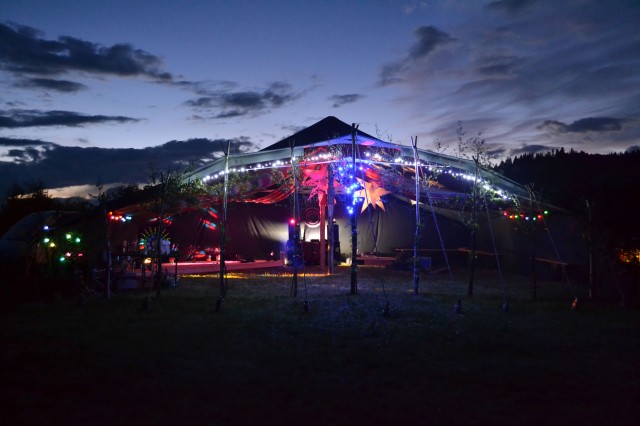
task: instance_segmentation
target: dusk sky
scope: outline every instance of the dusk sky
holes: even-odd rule
[[[233,140],[240,151],[265,147],[329,115],[360,124],[360,130],[407,146],[415,135],[421,148],[432,149],[437,138],[455,154],[457,121],[461,121],[468,136],[481,133],[496,158],[563,147],[594,153],[622,152],[640,144],[640,0],[497,0],[259,1],[62,1],[2,0],[0,10],[0,194],[13,182],[41,178],[50,187],[90,184],[96,175],[108,183],[138,181],[146,161],[204,160],[218,156],[221,140]],[[82,166],[72,166],[81,157]]]

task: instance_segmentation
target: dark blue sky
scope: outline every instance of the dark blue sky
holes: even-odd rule
[[[241,140],[243,148],[266,146],[329,115],[360,124],[360,129],[397,143],[410,144],[410,136],[417,136],[421,148],[432,149],[437,138],[455,155],[457,122],[461,120],[468,135],[483,134],[489,147],[498,157],[562,147],[597,153],[619,152],[640,144],[640,3],[636,0],[598,0],[388,1],[117,1],[101,2],[6,0],[0,3],[0,155],[2,172],[35,177],[55,151],[58,160],[90,152],[78,148],[110,149],[110,154],[127,158],[146,157],[143,148],[154,147],[154,152],[180,161],[174,149],[163,149],[166,142],[192,139]],[[205,147],[200,158],[215,156],[213,144]],[[121,181],[133,180],[124,169]]]

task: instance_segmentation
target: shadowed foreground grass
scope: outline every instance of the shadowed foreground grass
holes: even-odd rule
[[[165,291],[160,299],[152,299],[150,310],[142,310],[145,293],[119,293],[110,302],[96,297],[80,307],[70,300],[17,306],[0,318],[0,414],[4,424],[264,424],[489,424],[637,424],[637,406],[640,395],[640,312],[582,301],[577,311],[570,308],[574,293],[582,297],[585,288],[571,288],[562,282],[540,283],[538,301],[531,301],[528,279],[506,276],[503,289],[494,273],[481,272],[473,299],[462,298],[462,315],[455,314],[453,304],[467,292],[464,279],[452,283],[446,276],[422,276],[420,295],[413,295],[411,274],[374,268],[359,268],[359,295],[349,296],[349,270],[340,268],[337,275],[300,277],[298,298],[289,297],[291,277],[275,273],[231,275],[227,299],[220,314],[213,312],[218,292],[216,277],[185,277],[178,288]],[[509,296],[509,313],[501,311],[505,293]],[[303,300],[310,301],[310,313],[304,314]],[[388,300],[390,316],[381,315]]]

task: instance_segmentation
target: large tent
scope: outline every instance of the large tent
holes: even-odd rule
[[[357,215],[357,240],[360,253],[372,252],[393,256],[413,246],[416,219],[422,222],[419,248],[436,256],[439,251],[454,250],[462,253],[469,243],[468,223],[471,188],[475,181],[481,186],[486,208],[478,213],[478,248],[486,253],[499,251],[502,257],[524,265],[531,252],[530,239],[509,217],[536,218],[541,209],[539,203],[531,204],[531,194],[527,188],[491,170],[476,166],[475,160],[455,157],[418,148],[412,145],[403,145],[381,140],[333,117],[327,118],[260,151],[222,157],[194,171],[187,179],[200,179],[209,185],[211,195],[205,202],[221,208],[225,175],[227,179],[228,215],[228,249],[231,254],[251,258],[267,258],[281,249],[288,238],[288,221],[296,214],[301,227],[300,231],[303,242],[324,244],[330,230],[321,225],[330,218],[329,207],[333,205],[334,231],[338,247],[344,253],[350,252],[351,240],[350,216]],[[544,238],[537,238],[541,257],[559,260],[558,243]],[[554,218],[561,240],[575,242],[576,227],[568,226],[557,214]],[[577,263],[582,247],[561,244],[563,262]],[[549,220],[538,231],[550,235]],[[327,202],[330,192],[335,192],[334,203]],[[416,218],[416,202],[420,212]],[[293,198],[298,200],[294,210]]]

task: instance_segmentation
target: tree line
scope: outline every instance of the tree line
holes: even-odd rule
[[[640,163],[640,151],[636,150],[624,153],[593,154],[560,148],[545,153],[525,154],[504,160],[495,167],[498,172],[522,184],[533,185],[533,189],[544,201],[570,211],[585,221],[589,221],[594,230],[609,244],[618,245],[631,243],[640,237],[640,221],[637,216],[640,211],[640,179],[638,179],[638,167]]]

